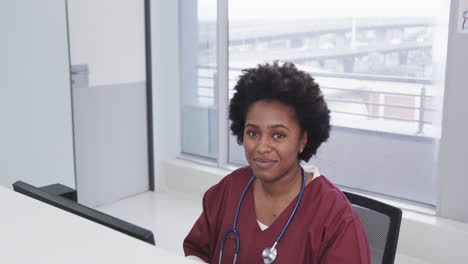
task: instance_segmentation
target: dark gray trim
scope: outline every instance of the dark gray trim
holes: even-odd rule
[[[146,91],[147,113],[147,126],[148,148],[148,168],[149,186],[149,190],[154,191],[155,188],[154,183],[154,150],[153,143],[154,145],[153,134],[153,114],[152,73],[152,64],[151,41],[151,17],[150,0],[144,0],[145,38],[146,69]]]
[[[72,133],[72,137],[73,159],[73,163],[75,190],[79,191],[78,190],[77,183],[76,159],[76,149],[75,134],[74,113],[73,95],[72,84],[72,80],[71,71],[72,73],[71,64],[70,39],[69,21],[68,6],[68,0],[65,0],[65,10],[67,38],[68,51],[69,67],[70,86],[69,87],[70,91],[71,111],[71,117]]]

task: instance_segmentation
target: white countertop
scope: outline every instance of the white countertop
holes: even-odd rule
[[[0,257],[1,263],[85,263],[197,263],[163,249],[149,244],[114,230],[33,199],[0,186],[0,206],[1,210],[0,221]]]

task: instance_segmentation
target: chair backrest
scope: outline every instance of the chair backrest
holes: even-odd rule
[[[371,253],[371,264],[393,264],[394,262],[397,246],[401,221],[402,213],[401,209],[375,200],[367,197],[347,192],[343,192],[351,203],[358,214],[361,222],[367,235]]]

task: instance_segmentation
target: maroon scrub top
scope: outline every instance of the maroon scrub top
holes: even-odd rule
[[[316,178],[305,187],[303,196],[295,215],[276,248],[278,254],[274,264],[289,263],[329,263],[333,264],[344,263],[349,264],[370,263],[370,252],[366,235],[357,215],[352,206],[341,191],[324,177],[324,175]],[[242,192],[253,175],[251,167],[243,167],[233,172],[224,178],[205,193],[203,200],[203,212],[185,239],[183,244],[185,255],[194,255],[209,263],[218,263],[221,240],[224,233],[232,227],[238,202]],[[240,237],[237,263],[264,263],[261,254],[263,249],[272,246],[285,225],[297,201],[297,197],[290,204],[268,228],[262,231],[257,222],[254,204],[253,188],[249,187],[241,206],[236,227]],[[224,242],[224,248],[222,258],[222,263],[232,263],[235,245],[235,237],[232,232]]]

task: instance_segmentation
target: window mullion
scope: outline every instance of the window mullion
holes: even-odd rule
[[[228,115],[227,108],[229,99],[228,90],[229,75],[228,70],[228,0],[217,0],[217,41],[216,45],[217,49],[217,77],[215,91],[217,119],[217,140],[218,152],[217,163],[219,167],[228,167],[228,161]]]

